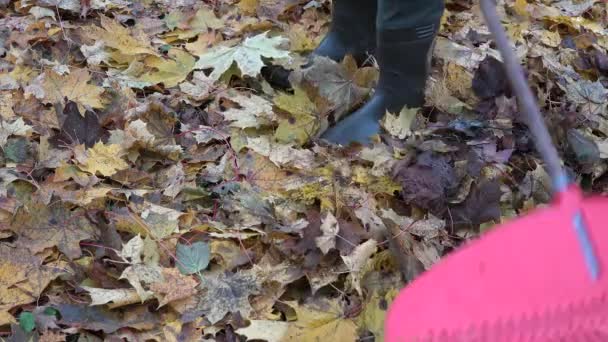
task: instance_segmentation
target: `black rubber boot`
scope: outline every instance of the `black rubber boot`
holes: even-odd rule
[[[378,5],[378,0],[333,0],[332,11],[332,23],[329,31],[319,45],[313,52],[314,54],[328,57],[339,62],[348,54],[352,55],[360,65],[366,61],[370,55],[372,55],[376,46],[376,17]]]
[[[412,17],[416,17],[419,24],[415,26],[402,29],[388,28],[378,29],[377,38],[378,43],[376,53],[380,71],[379,82],[372,98],[362,107],[323,133],[321,139],[337,144],[346,145],[352,142],[368,144],[370,137],[380,132],[380,122],[387,110],[393,113],[399,113],[404,107],[413,108],[422,106],[424,102],[424,91],[430,68],[433,44],[438,30],[443,9],[443,3],[430,1],[425,3],[436,8],[430,10],[434,15],[423,16],[417,13],[407,14]],[[407,18],[397,18],[403,22]]]

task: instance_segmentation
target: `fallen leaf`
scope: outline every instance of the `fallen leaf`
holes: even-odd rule
[[[126,55],[136,55],[143,54],[158,55],[152,48],[148,38],[137,31],[135,37],[130,30],[124,27],[116,21],[109,18],[102,14],[100,16],[101,28],[97,26],[90,26],[82,28],[84,34],[91,37],[94,41],[103,41],[106,46],[119,52]]]
[[[181,273],[186,275],[198,273],[203,270],[208,266],[210,259],[210,250],[208,244],[201,242],[196,242],[191,245],[189,245],[178,243],[176,252],[177,262],[177,266]]]
[[[210,77],[206,76],[203,72],[197,71],[193,73],[191,82],[186,81],[179,84],[180,90],[191,98],[196,101],[200,101],[205,99],[211,95],[210,93],[214,88],[214,80]]]
[[[278,321],[258,320],[250,320],[250,325],[244,328],[240,328],[235,330],[237,334],[245,336],[249,339],[258,340],[264,340],[270,342],[280,342],[287,331],[290,323]]]
[[[385,129],[392,135],[400,139],[404,139],[411,134],[411,126],[415,118],[419,108],[410,108],[404,107],[398,115],[395,115],[391,113],[386,113],[383,119],[382,124]]]
[[[211,9],[205,6],[201,6],[193,15],[191,11],[174,11],[168,14],[165,18],[165,22],[172,31],[164,36],[170,39],[187,40],[196,36],[201,33],[205,33],[211,30],[222,28],[224,24],[221,20],[217,18]]]
[[[231,126],[243,129],[246,128],[257,128],[261,126],[268,125],[276,120],[276,116],[272,109],[272,104],[263,98],[252,94],[248,96],[239,93],[229,99],[237,103],[240,108],[231,108],[226,110],[221,113],[226,121],[230,121]]]
[[[195,58],[188,53],[179,49],[170,49],[166,55],[170,58],[163,58],[155,56],[148,56],[142,61],[149,70],[137,78],[137,81],[152,85],[161,83],[167,88],[174,87],[186,79],[186,78],[193,69],[195,64]]]
[[[316,113],[317,111],[316,105],[310,100],[306,92],[299,87],[294,87],[294,95],[285,94],[281,94],[274,98],[274,103],[279,109],[287,112],[289,117],[279,119],[279,123],[274,136],[277,141],[287,144],[294,143],[300,146],[303,145],[312,138],[316,136],[320,128],[320,123]]]
[[[10,123],[0,119],[0,148],[5,146],[9,137],[12,136],[21,136],[26,137],[33,132],[33,128],[25,123],[22,118],[18,118]]]
[[[46,71],[37,78],[31,84],[26,87],[26,92],[33,94],[38,99],[47,104],[63,103],[65,98],[75,102],[81,106],[81,112],[85,111],[86,106],[94,108],[103,108],[104,104],[101,97],[104,92],[103,88],[89,83],[91,79],[89,72],[85,69],[73,69],[68,75],[61,75],[53,71]]]
[[[17,245],[22,246],[30,250],[34,253],[40,252],[47,248],[55,246],[70,259],[75,259],[81,256],[80,241],[92,238],[97,234],[97,230],[86,217],[84,209],[78,208],[74,208],[65,203],[57,202],[47,205],[35,202],[26,206],[20,208],[16,213],[10,229],[18,235]]]
[[[254,77],[258,76],[263,66],[262,57],[271,58],[285,58],[290,56],[288,51],[278,49],[278,46],[287,40],[279,36],[268,38],[266,32],[255,36],[246,38],[241,44],[233,47],[229,47],[222,45],[207,52],[199,57],[199,60],[196,62],[195,69],[202,69],[213,68],[213,72],[209,75],[217,81],[223,73],[227,71],[232,64],[236,63],[243,75]]]
[[[371,332],[377,341],[383,341],[384,339],[385,321],[388,310],[393,300],[398,294],[398,289],[394,289],[389,291],[384,295],[377,292],[374,292],[369,300],[365,303],[362,311],[357,320],[358,326]]]
[[[306,304],[301,306],[294,303],[293,307],[296,312],[297,320],[289,325],[289,327],[282,341],[328,341],[332,340],[339,341],[356,341],[359,337],[357,333],[357,327],[352,320],[344,317],[344,312],[339,301],[334,299],[325,299],[315,303]]]
[[[351,279],[353,286],[358,293],[362,295],[362,291],[360,285],[361,278],[362,276],[361,271],[365,265],[372,255],[376,252],[377,248],[377,241],[371,239],[356,247],[350,255],[341,257],[349,271],[349,276]]]
[[[79,159],[77,156],[80,163],[79,167],[84,171],[94,174],[100,173],[103,176],[111,176],[121,170],[127,169],[130,166],[121,158],[122,150],[120,146],[116,144],[112,144],[108,145],[98,142],[93,147],[86,150]]]
[[[201,297],[196,308],[192,314],[197,316],[203,314],[213,324],[221,320],[227,313],[234,312],[240,312],[244,317],[248,316],[251,310],[251,306],[248,297],[251,295],[259,292],[259,285],[253,273],[244,271],[240,271],[235,273],[227,272],[223,272],[207,273],[201,280],[201,288],[206,289],[206,293]]]
[[[85,286],[81,286],[84,290],[88,291],[92,301],[90,305],[94,306],[112,303],[114,307],[119,307],[128,305],[140,302],[140,298],[136,291],[131,289],[108,289],[96,288]]]
[[[323,234],[322,236],[316,238],[315,241],[317,245],[321,250],[324,254],[328,254],[329,250],[335,248],[336,237],[340,228],[339,227],[338,222],[334,216],[334,215],[328,212],[322,222],[320,228]]]
[[[67,115],[61,128],[61,132],[53,139],[64,144],[83,144],[87,147],[93,147],[100,139],[102,131],[98,116],[93,112],[88,110],[83,114],[81,114],[76,103],[70,100],[65,106],[63,113]]]
[[[184,276],[175,268],[163,268],[162,272],[163,280],[158,282],[152,283],[150,286],[150,290],[154,292],[155,296],[159,299],[159,308],[171,302],[187,298],[196,294],[197,292],[196,285],[197,287],[197,282],[192,277]]]

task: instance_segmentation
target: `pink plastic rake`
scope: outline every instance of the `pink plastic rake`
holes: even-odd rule
[[[390,307],[385,325],[385,339],[390,342],[401,341],[608,341],[608,277],[602,272],[608,263],[608,198],[596,196],[584,198],[580,188],[568,180],[532,93],[524,77],[524,72],[514,54],[494,7],[493,0],[481,0],[481,7],[487,23],[504,60],[504,64],[521,109],[527,113],[527,124],[534,135],[536,145],[553,180],[554,197],[550,207],[537,210],[494,229],[477,240],[470,242],[449,255],[402,290]]]

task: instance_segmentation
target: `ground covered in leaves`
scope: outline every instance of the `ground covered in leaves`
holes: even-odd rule
[[[502,71],[499,57],[475,1],[449,0],[434,55],[426,106],[385,115],[383,133],[372,146],[327,147],[316,139],[330,124],[359,105],[371,94],[378,72],[374,62],[359,68],[350,57],[339,64],[320,57],[305,69],[306,56],[328,29],[330,3],[318,0],[176,0],[0,0],[0,318],[1,334],[11,341],[232,341],[245,339],[275,341],[382,341],[382,323],[388,304],[403,285],[399,270],[405,268],[405,281],[410,281],[456,247],[500,223],[548,202],[547,178]],[[608,153],[607,92],[608,56],[607,4],[596,0],[499,1],[499,10],[570,173],[587,191],[604,192]]]

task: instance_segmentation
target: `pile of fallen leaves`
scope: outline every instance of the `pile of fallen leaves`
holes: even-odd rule
[[[500,59],[475,1],[449,0],[436,46],[425,106],[385,115],[384,130],[372,146],[328,147],[317,138],[331,124],[371,96],[378,74],[375,64],[359,66],[349,56],[339,63],[323,58],[306,59],[328,29],[330,3],[318,0],[138,0],[0,0],[0,315],[1,335],[13,341],[230,341],[250,339],[271,341],[382,340],[385,310],[404,283],[399,270],[405,268],[405,281],[410,281],[463,242],[498,224],[548,202],[548,177],[535,150],[501,66]],[[604,192],[608,157],[608,16],[606,3],[596,0],[499,0],[499,10],[569,172],[587,191]],[[388,237],[399,240],[402,256],[390,252]]]

